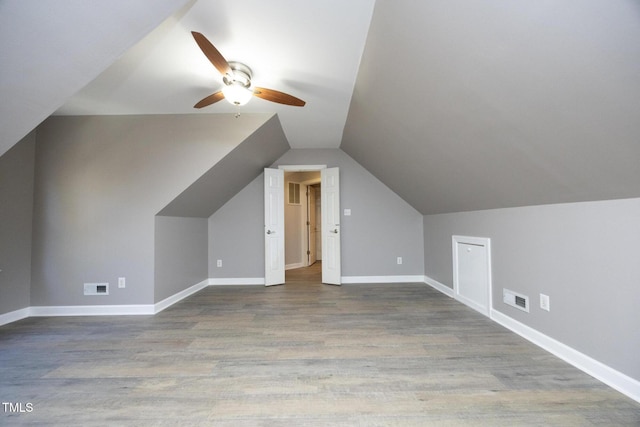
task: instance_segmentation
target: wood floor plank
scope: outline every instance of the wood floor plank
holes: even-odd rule
[[[531,425],[586,426],[593,425],[640,426],[640,405],[471,310],[423,284],[383,284],[328,286],[320,284],[319,264],[309,269],[287,271],[287,285],[267,288],[235,286],[209,287],[154,316],[31,318],[0,327],[0,400],[33,404],[32,413],[0,413],[0,425],[90,426],[95,425],[143,426],[188,425],[255,426],[355,426],[492,426]]]

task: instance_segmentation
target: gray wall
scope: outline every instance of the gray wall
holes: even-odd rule
[[[34,172],[35,132],[32,132],[15,145],[0,157],[0,271],[0,314],[28,307],[30,303],[32,229],[33,194]]]
[[[155,216],[155,287],[154,302],[158,302],[202,281],[208,279],[208,220],[204,218],[192,218]]]
[[[340,167],[341,209],[352,209],[352,216],[342,218],[342,276],[355,276],[423,275],[423,247],[422,216],[350,157],[339,149],[291,149],[272,165],[312,165],[325,164],[330,167]],[[212,277],[264,277],[264,239],[263,235],[264,217],[263,185],[261,176],[247,187],[210,218],[210,253],[209,270]],[[215,268],[216,259],[223,259],[223,268]],[[403,256],[403,265],[396,265],[396,256]]]
[[[209,220],[209,278],[264,278],[264,241],[263,237],[264,227],[264,182],[263,174],[260,175],[211,216]],[[222,268],[215,267],[218,259],[222,260]]]
[[[451,236],[455,234],[492,238],[493,305],[495,309],[635,379],[640,381],[640,336],[638,332],[640,297],[640,264],[638,260],[638,243],[640,239],[640,199],[620,200],[537,206],[424,216],[425,274],[452,288],[452,261]],[[505,287],[529,296],[532,310],[528,314],[501,303],[501,291]],[[549,294],[551,312],[542,311],[539,307],[539,293]]]
[[[154,302],[154,255],[155,215],[235,147],[269,119],[272,114],[244,114],[237,119],[232,115],[195,115],[182,115],[50,117],[37,130],[35,188],[34,201],[34,233],[31,305],[149,304]],[[82,295],[82,283],[95,281],[111,283],[110,296],[86,297]],[[127,288],[117,289],[117,277],[127,277]]]

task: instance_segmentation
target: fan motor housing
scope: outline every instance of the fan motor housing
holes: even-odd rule
[[[229,65],[233,72],[233,76],[227,75],[223,76],[223,81],[225,85],[240,84],[248,89],[251,86],[252,70],[246,65],[242,63],[233,61],[229,61]]]

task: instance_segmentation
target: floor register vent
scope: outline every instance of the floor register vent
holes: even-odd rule
[[[507,289],[503,289],[503,302],[506,304],[524,311],[529,313],[529,297],[515,292]]]
[[[109,283],[84,283],[84,295],[109,295]]]

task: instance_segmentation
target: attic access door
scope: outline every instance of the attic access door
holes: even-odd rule
[[[265,225],[264,229],[265,245],[265,286],[281,284],[285,283],[284,232],[284,171],[304,171],[319,170],[321,174],[321,210],[322,232],[321,236],[322,244],[322,283],[341,285],[340,206],[339,168],[326,168],[326,166],[280,166],[280,169],[264,169],[264,175]]]
[[[459,236],[453,235],[452,239],[453,253],[453,272],[454,298],[490,318],[491,302],[491,270],[490,247],[490,239],[477,237]]]

